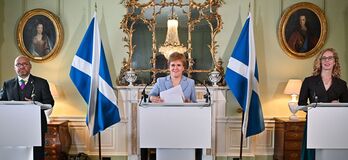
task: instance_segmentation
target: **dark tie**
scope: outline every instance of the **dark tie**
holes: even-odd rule
[[[21,79],[23,80],[20,80],[20,86],[21,90],[23,90],[25,86],[25,80]]]

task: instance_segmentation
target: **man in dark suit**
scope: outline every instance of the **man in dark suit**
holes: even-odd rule
[[[3,101],[37,101],[43,104],[49,104],[54,105],[54,100],[51,94],[47,80],[34,76],[30,74],[31,68],[32,67],[29,58],[25,56],[18,56],[15,60],[14,64],[14,68],[17,74],[17,77],[4,82],[2,90],[0,92],[0,100]],[[34,147],[34,160],[44,160],[44,136],[47,131],[47,123],[46,116],[43,109],[41,111],[41,125],[42,133],[41,131],[42,142],[42,146],[38,147]]]

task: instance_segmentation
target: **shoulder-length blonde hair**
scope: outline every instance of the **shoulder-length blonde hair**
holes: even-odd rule
[[[321,51],[316,58],[314,62],[313,69],[313,74],[314,76],[319,75],[321,74],[322,68],[321,61],[323,54],[327,51],[331,51],[333,54],[335,62],[335,64],[333,68],[332,75],[333,77],[337,77],[339,78],[341,74],[341,70],[339,60],[339,58],[335,49],[331,48],[328,48]]]

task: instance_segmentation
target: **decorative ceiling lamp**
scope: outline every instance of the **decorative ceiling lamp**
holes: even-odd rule
[[[173,0],[172,5],[172,10],[171,17],[168,18],[167,25],[167,33],[165,43],[159,48],[159,52],[160,52],[168,59],[170,55],[171,54],[175,52],[181,53],[182,54],[187,51],[187,48],[182,45],[179,40],[178,31],[178,18],[174,13],[174,0]]]

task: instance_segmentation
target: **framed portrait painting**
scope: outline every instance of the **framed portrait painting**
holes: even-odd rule
[[[17,31],[17,38],[18,46],[21,52],[35,62],[43,62],[48,60],[56,56],[59,52],[62,46],[64,37],[62,26],[58,17],[49,11],[44,9],[34,9],[25,13],[21,18],[18,24]]]
[[[311,3],[305,2],[301,2],[293,5],[288,8],[283,14],[280,20],[278,31],[278,36],[281,47],[285,52],[285,53],[291,57],[302,59],[308,58],[314,56],[321,49],[325,42],[327,34],[327,21],[323,11],[317,6]]]

